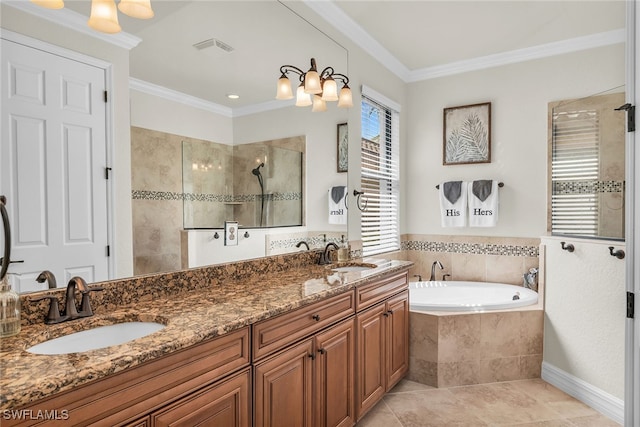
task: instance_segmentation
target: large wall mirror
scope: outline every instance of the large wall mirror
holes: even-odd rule
[[[131,127],[131,188],[132,234],[117,230],[116,244],[133,245],[133,275],[166,272],[205,265],[305,250],[295,244],[306,240],[312,249],[324,247],[327,243],[347,241],[346,213],[343,221],[330,221],[329,209],[332,189],[347,186],[347,173],[337,170],[337,126],[348,121],[349,112],[329,102],[326,112],[312,112],[310,107],[295,107],[293,101],[274,100],[281,65],[290,64],[306,70],[314,57],[320,69],[331,65],[336,71],[348,74],[348,51],[334,40],[328,37],[303,16],[314,15],[302,2],[258,1],[164,1],[152,1],[156,17],[149,20],[137,20],[121,16],[120,23],[124,31],[143,40],[129,52]],[[36,269],[22,274],[18,291],[45,290],[46,284],[35,283]],[[240,227],[238,245],[226,245],[223,233],[225,221],[237,221]],[[89,2],[66,2],[65,8],[89,16]],[[91,276],[90,272],[76,272],[91,282],[122,277]],[[67,284],[67,272],[56,272],[59,287]],[[193,115],[185,118],[184,111],[193,111]],[[114,150],[123,149],[116,140]],[[122,207],[115,205],[116,217]],[[231,99],[230,94],[237,94],[241,98]],[[37,270],[49,269],[49,264]]]
[[[624,86],[606,92],[580,99],[567,100],[550,103],[549,114],[550,192],[548,229],[554,235],[590,238],[603,238],[624,241],[625,183],[625,112],[619,109],[625,102]]]

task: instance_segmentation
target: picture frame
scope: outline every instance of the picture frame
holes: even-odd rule
[[[443,113],[443,165],[491,163],[491,102],[480,103],[455,107],[444,108]]]
[[[238,221],[225,221],[224,225],[225,231],[225,235],[224,246],[233,246],[238,245],[239,236]]]
[[[337,173],[348,172],[348,123],[341,123],[337,125]]]

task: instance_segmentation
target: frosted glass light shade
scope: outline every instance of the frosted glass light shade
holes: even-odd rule
[[[304,107],[312,105],[311,97],[312,96],[306,93],[305,93],[303,84],[301,84],[297,89],[296,103],[295,105],[299,107]]]
[[[92,0],[91,13],[88,23],[89,27],[101,32],[112,34],[121,31],[121,28],[118,22],[117,10],[116,5],[114,0]]]
[[[322,92],[322,89],[318,72],[314,69],[310,69],[305,75],[304,82],[304,89],[306,93],[311,94],[318,94]]]
[[[293,97],[292,89],[290,80],[283,74],[282,74],[277,83],[277,88],[276,99],[283,100],[292,99]]]
[[[328,77],[322,84],[322,101],[337,101],[338,99],[337,89],[337,85],[335,81],[332,77]]]
[[[313,101],[312,112],[323,112],[327,110],[326,104],[319,95],[314,95],[313,97]]]
[[[120,0],[118,5],[118,9],[123,13],[129,16],[140,19],[148,19],[153,17],[154,13],[151,7],[150,0]]]
[[[33,3],[39,6],[50,9],[60,9],[64,7],[64,3],[63,0],[31,0]]]
[[[341,90],[340,93],[338,101],[338,107],[343,108],[349,108],[353,106],[352,93],[349,87],[345,84]]]

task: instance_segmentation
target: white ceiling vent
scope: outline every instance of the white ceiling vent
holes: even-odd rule
[[[214,38],[212,38],[193,44],[196,49],[201,50],[206,49],[212,47],[216,47],[226,52],[231,52],[235,49],[226,43]]]

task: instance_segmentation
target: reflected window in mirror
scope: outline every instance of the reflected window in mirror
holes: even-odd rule
[[[362,237],[363,255],[367,256],[394,251],[400,249],[399,223],[399,191],[400,186],[399,167],[399,106],[384,105],[388,102],[379,101],[374,94],[367,93],[363,86],[363,97],[361,107],[361,189],[364,193],[360,198],[358,207],[361,211],[362,220],[361,231]]]
[[[607,93],[580,99],[555,102],[549,105],[550,125],[550,179],[549,230],[552,234],[615,239],[624,239],[625,120],[625,113],[615,109],[624,103],[624,86]]]

